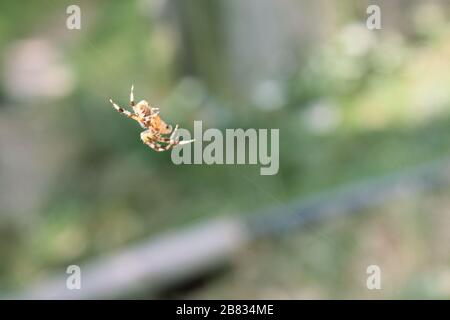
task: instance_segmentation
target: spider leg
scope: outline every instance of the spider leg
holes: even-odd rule
[[[176,139],[175,139],[179,125],[177,124],[174,129],[170,137],[170,141],[174,141],[174,145],[182,145],[194,142],[196,140],[194,139],[188,140],[184,140],[180,141],[178,136]]]
[[[170,137],[171,142],[173,139],[174,141],[174,139],[176,136],[179,125],[177,124],[174,129]]]
[[[164,139],[158,140],[165,143],[169,143],[167,145],[163,146],[159,143],[153,140],[143,142],[153,149],[158,152],[166,151],[171,149],[177,145],[180,145],[193,142],[195,140],[183,141],[163,141],[168,138],[166,138],[163,140]]]
[[[195,139],[190,139],[192,140],[187,140],[177,141],[177,145],[182,145],[191,143],[195,141]]]
[[[173,130],[170,136],[170,138],[165,137],[161,136],[160,135],[156,137],[159,141],[166,143],[173,144],[178,144],[178,139],[176,139],[176,136],[179,125],[177,124]]]
[[[160,109],[156,107],[152,107],[151,110],[152,117],[153,116],[157,116],[159,114],[160,110]]]
[[[177,124],[174,129],[170,137],[170,138],[159,136],[160,137],[155,137],[160,141],[166,143],[172,146],[181,145],[182,145],[194,142],[195,140],[196,139],[188,140],[184,140],[180,141],[178,137],[176,137],[177,132],[179,125]]]
[[[167,150],[165,146],[164,148],[159,142],[158,144],[158,139],[159,137],[155,133],[150,130],[147,130],[140,133],[141,138],[142,142],[154,150],[158,152],[161,152]]]
[[[144,143],[154,150],[158,152],[160,152],[168,150],[167,146],[164,147],[160,145],[160,144],[156,142],[146,141]]]
[[[181,145],[193,142],[194,140],[179,141],[179,139],[175,139],[176,133],[178,128],[177,124],[174,130],[169,138],[161,136],[160,133],[150,129],[141,132],[141,140],[148,146],[154,150],[158,152],[166,151],[171,149],[177,145]],[[161,143],[167,144],[162,146]]]
[[[176,136],[178,128],[178,125],[176,125],[172,133],[169,138],[159,136],[157,139],[162,142],[170,144],[175,146],[179,144],[180,145],[187,144],[195,141],[195,139],[189,140],[185,140],[179,141],[181,140],[177,137]]]
[[[110,102],[113,106],[119,113],[123,113],[124,115],[128,117],[132,117],[133,115],[134,114],[129,111],[123,108],[118,105],[110,98],[109,100]]]
[[[139,116],[138,118],[134,113],[133,113],[123,108],[118,105],[111,99],[109,99],[109,100],[113,106],[118,112],[123,114],[129,118],[133,119],[139,122],[140,122]]]
[[[131,86],[130,95],[130,105],[131,107],[135,106],[134,95],[134,85]]]
[[[154,150],[158,152],[166,151],[172,148],[175,145],[170,143],[164,146],[163,146],[158,142],[152,139],[150,139],[143,142],[146,144]]]

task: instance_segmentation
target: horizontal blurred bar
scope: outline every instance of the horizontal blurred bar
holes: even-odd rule
[[[269,235],[274,235],[327,219],[358,212],[387,202],[401,196],[408,196],[449,185],[450,181],[450,158],[445,158],[379,178],[356,183],[328,192],[318,194],[311,199],[296,201],[265,212],[261,212],[241,218],[237,216],[213,220],[181,231],[173,231],[162,236],[151,239],[125,249],[117,254],[98,259],[81,267],[82,290],[70,290],[66,288],[67,275],[63,272],[54,278],[44,280],[33,286],[23,294],[11,297],[21,299],[85,299],[118,298],[141,290],[150,295],[203,274],[225,263],[235,253],[253,239]]]
[[[253,237],[258,237],[264,235],[274,235],[282,233],[327,219],[360,212],[366,209],[380,205],[402,196],[409,196],[450,185],[450,158],[446,157],[431,162],[398,171],[394,173],[343,186],[330,191],[319,193],[308,199],[302,199],[283,206],[276,210],[271,210],[266,213],[250,215],[247,224]]]
[[[81,290],[69,290],[66,286],[66,279],[70,276],[64,272],[53,278],[43,280],[31,288],[24,294],[10,297],[14,299],[109,299],[123,297],[130,293],[142,290],[151,293],[193,277],[222,264],[229,259],[231,254],[244,245],[246,241],[244,229],[240,222],[231,218],[222,218],[195,226],[186,230],[174,231],[159,237],[151,239],[125,249],[119,253],[99,259],[81,267]]]

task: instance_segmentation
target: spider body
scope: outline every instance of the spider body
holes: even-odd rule
[[[134,100],[133,86],[132,85],[130,95],[130,107],[132,108],[133,112],[127,110],[118,105],[111,99],[109,99],[115,109],[120,113],[136,121],[146,130],[141,133],[140,137],[143,142],[154,150],[159,152],[169,150],[175,146],[193,142],[195,140],[180,141],[176,135],[178,127],[178,124],[172,131],[172,127],[163,121],[159,115],[159,108],[150,106],[147,101],[143,100],[136,104]],[[170,137],[165,136],[170,134]]]

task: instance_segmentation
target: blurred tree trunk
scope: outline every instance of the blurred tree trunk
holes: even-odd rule
[[[211,89],[217,94],[231,94],[234,100],[239,96],[248,98],[259,84],[267,80],[278,80],[290,72],[293,64],[298,65],[296,54],[301,45],[308,41],[314,41],[324,29],[322,25],[328,25],[335,20],[329,15],[335,7],[326,0],[321,0],[317,3],[299,2],[292,0],[211,0],[189,1],[172,0],[171,5],[176,17],[176,27],[180,36],[177,60],[180,74],[199,77]]]

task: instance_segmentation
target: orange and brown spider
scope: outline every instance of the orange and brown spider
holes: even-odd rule
[[[111,99],[109,99],[115,109],[129,118],[135,120],[146,130],[141,133],[140,137],[143,142],[154,150],[159,152],[168,150],[177,145],[189,144],[195,140],[186,140],[180,141],[176,135],[178,127],[178,123],[172,132],[172,127],[164,122],[159,115],[159,108],[153,107],[150,106],[147,101],[143,100],[136,104],[135,104],[133,91],[134,87],[132,85],[130,93],[130,106],[133,110],[133,113],[119,106]],[[163,135],[170,135],[169,138]]]

